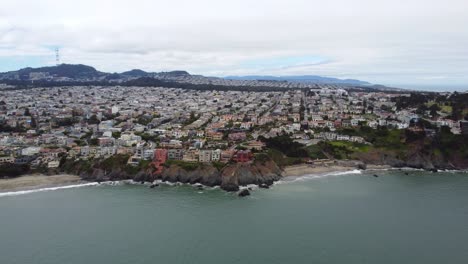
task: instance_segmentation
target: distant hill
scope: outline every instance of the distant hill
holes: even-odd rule
[[[363,81],[351,79],[342,79],[312,75],[288,76],[268,76],[251,75],[247,76],[228,76],[223,78],[233,80],[261,80],[276,81],[280,81],[297,82],[304,83],[337,84],[361,85],[371,85],[371,83]]]
[[[94,68],[90,66],[78,64],[79,65],[63,64],[59,64],[61,65],[54,66],[35,68],[27,68],[21,69],[17,71],[12,71],[4,73],[0,73],[0,79],[15,79],[26,80],[31,79],[32,76],[56,77],[60,77],[73,79],[88,78],[96,78],[107,75],[107,74],[98,71]]]
[[[134,77],[143,77],[148,76],[148,73],[142,70],[138,69],[134,69],[132,70],[120,73],[119,75],[123,76]]]
[[[172,87],[194,87],[198,89],[204,89],[226,87],[230,89],[235,89],[232,87],[249,87],[259,90],[266,90],[273,88],[272,90],[282,90],[312,87],[330,84],[342,86],[347,89],[381,91],[397,91],[401,89],[387,87],[379,85],[374,85],[368,82],[351,79],[342,79],[312,75],[290,76],[260,76],[256,75],[246,76],[229,76],[224,78],[212,77],[208,77],[200,75],[192,75],[186,71],[180,70],[165,72],[147,72],[139,69],[135,69],[119,73],[108,73],[99,71],[90,66],[79,64],[75,65],[69,64],[62,64],[54,66],[35,68],[25,68],[15,71],[0,73],[0,82],[10,85],[22,85],[25,87],[32,85],[54,86],[80,84],[107,85],[119,84],[120,85],[130,84],[137,85],[156,85]]]

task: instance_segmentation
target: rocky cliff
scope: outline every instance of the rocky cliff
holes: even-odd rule
[[[250,164],[230,164],[219,170],[208,164],[204,164],[194,170],[188,171],[176,165],[173,165],[163,171],[162,175],[156,176],[156,179],[160,179],[164,181],[174,182],[191,183],[191,184],[198,183],[209,186],[221,186],[221,188],[227,191],[235,191],[239,190],[239,186],[243,186],[251,184],[262,185],[270,185],[281,178],[281,169],[272,161],[267,161],[265,162],[257,162]]]
[[[412,150],[404,155],[399,154],[392,151],[376,150],[372,150],[366,153],[358,153],[352,157],[367,164],[380,165],[388,165],[394,167],[406,167],[430,170],[435,169],[462,170],[468,169],[468,162],[466,159],[453,156],[449,158],[439,155],[418,150]]]
[[[95,181],[124,180],[131,179],[135,181],[144,181],[151,182],[157,180],[194,184],[199,183],[208,186],[218,186],[227,191],[235,191],[239,190],[239,186],[243,186],[251,184],[266,186],[270,185],[281,178],[282,171],[274,161],[268,160],[264,161],[257,161],[252,163],[238,164],[228,164],[221,168],[208,163],[197,163],[196,166],[183,166],[176,163],[167,165],[161,175],[154,175],[152,167],[136,167],[130,168],[126,165],[119,165],[115,162],[111,163],[115,166],[107,166],[105,162],[97,163],[89,167],[84,168],[78,164],[74,165],[69,173],[80,175],[84,180]]]

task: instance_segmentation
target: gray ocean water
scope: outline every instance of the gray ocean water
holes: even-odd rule
[[[165,186],[154,189],[139,185],[93,186],[0,197],[0,264],[70,264],[97,263],[101,264],[178,263],[412,263],[468,263],[468,174],[412,172],[405,176],[403,172],[378,172],[378,178],[369,173],[302,178],[295,181],[282,182],[267,190],[255,190],[251,197],[241,198],[217,189],[200,191],[192,186]]]

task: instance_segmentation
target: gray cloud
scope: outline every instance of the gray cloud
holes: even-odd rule
[[[404,1],[340,0],[318,1],[292,0],[286,1],[264,0],[250,1],[246,0],[232,1],[199,0],[151,1],[140,0],[128,1],[105,1],[82,0],[79,4],[75,1],[42,0],[3,0],[0,9],[0,57],[50,56],[44,63],[53,63],[52,46],[60,46],[62,61],[68,63],[86,63],[106,71],[119,71],[135,68],[155,71],[162,70],[185,69],[191,72],[210,75],[255,74],[314,74],[361,79],[383,84],[426,84],[443,83],[468,84],[468,42],[468,17],[465,13],[468,8],[468,2],[463,0],[410,0]],[[243,67],[245,61],[260,59],[306,56],[311,55],[329,58],[326,64],[313,62],[273,67]]]

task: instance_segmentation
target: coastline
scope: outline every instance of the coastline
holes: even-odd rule
[[[53,175],[49,176],[41,174],[30,174],[14,178],[4,179],[0,179],[0,192],[1,193],[32,190],[44,188],[62,187],[63,186],[85,183],[80,177],[76,175],[64,174]]]
[[[327,173],[342,172],[351,171],[356,169],[356,167],[350,166],[341,166],[337,165],[323,166],[316,166],[305,164],[297,164],[299,165],[295,165],[284,167],[282,177],[299,177],[312,174],[322,174]]]
[[[15,192],[31,191],[43,189],[72,186],[83,184],[89,184],[98,183],[98,181],[89,181],[83,180],[79,175],[65,174],[49,175],[39,174],[27,174],[19,177],[4,179],[0,179],[0,194]],[[362,170],[355,166],[345,164],[343,165],[338,164],[322,165],[318,166],[309,164],[299,164],[285,167],[282,171],[281,176],[282,179],[292,179],[312,175],[320,175],[336,173],[344,173],[358,170],[363,171],[373,172],[392,170],[419,170],[412,168],[399,168],[386,165],[366,165],[366,169]],[[160,179],[153,182],[149,182],[145,181],[145,183],[153,183],[157,181],[160,183],[164,183],[183,184],[179,182],[164,181]],[[204,185],[196,182],[193,186]],[[239,186],[242,191],[246,186]],[[257,184],[260,187],[265,184]],[[214,186],[205,186],[208,187],[215,187],[220,185]],[[465,171],[456,171],[459,172],[467,172]]]

